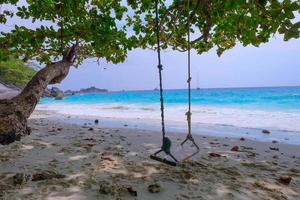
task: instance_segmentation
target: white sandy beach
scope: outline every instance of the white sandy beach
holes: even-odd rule
[[[58,114],[54,112],[36,111],[30,120],[33,133],[21,141],[7,146],[0,146],[0,199],[10,200],[17,199],[73,199],[196,199],[295,199],[300,199],[300,146],[270,142],[266,143],[237,138],[222,138],[203,136],[194,136],[201,149],[193,159],[182,163],[177,167],[172,167],[149,159],[149,155],[159,148],[161,140],[159,132],[134,128],[129,126],[121,128],[101,128],[101,118],[99,126],[88,124],[76,125],[64,122],[70,120],[70,116]],[[173,143],[173,152],[179,160],[193,152],[193,148],[188,145],[182,150],[179,144],[184,138],[183,134],[169,133]],[[280,178],[288,181],[288,177],[293,178],[289,184],[283,183]],[[151,185],[157,193],[149,192],[148,186]],[[238,146],[238,151],[231,151],[233,146]]]

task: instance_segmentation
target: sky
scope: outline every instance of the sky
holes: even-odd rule
[[[192,87],[209,88],[248,87],[289,86],[300,86],[300,40],[293,39],[285,43],[279,35],[271,39],[269,43],[256,47],[251,46],[245,47],[239,45],[232,49],[227,51],[220,57],[217,56],[215,50],[199,55],[192,51],[191,61],[192,73]],[[102,61],[99,66],[95,59],[90,59],[84,62],[78,69],[72,68],[68,76],[58,87],[64,90],[70,89],[75,90],[92,86],[107,89],[111,91],[126,90],[151,90],[158,87],[157,55],[155,51],[136,49],[128,54],[126,61],[120,64],[115,65]],[[176,51],[162,51],[162,62],[164,67],[163,76],[163,84],[166,89],[183,89],[187,87],[187,54]]]

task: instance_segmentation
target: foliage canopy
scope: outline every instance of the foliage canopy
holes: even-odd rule
[[[25,66],[25,64],[19,60],[17,59],[9,59],[5,61],[0,61],[0,80],[5,83],[7,84],[11,84],[19,88],[23,88],[29,82],[36,72],[32,68]]]
[[[0,32],[0,59],[12,54],[25,60],[35,59],[42,63],[49,63],[60,58],[63,52],[75,44],[79,45],[75,64],[79,64],[86,58],[95,57],[116,63],[124,61],[128,51],[134,48],[150,48],[155,46],[155,21],[154,16],[155,0],[149,0],[64,0],[28,0],[23,5],[17,0],[0,0],[0,4],[6,4],[5,8],[0,9],[0,23],[6,24],[15,19],[32,21],[32,24],[26,23],[15,25],[10,32]],[[295,16],[300,14],[300,0],[190,0],[190,13],[187,9],[187,0],[159,0],[160,28],[163,48],[171,48],[181,51],[187,50],[187,43],[186,39],[188,12],[190,17],[192,37],[191,47],[195,49],[199,54],[216,47],[219,56],[226,50],[232,48],[239,42],[245,46],[250,45],[258,46],[262,43],[268,42],[269,38],[276,34],[283,34],[286,41],[292,38],[299,38],[300,23]],[[10,11],[13,6],[15,11]]]

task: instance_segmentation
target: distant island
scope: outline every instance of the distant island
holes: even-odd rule
[[[109,91],[106,89],[100,89],[93,86],[91,87],[78,90],[80,91],[67,90],[63,92],[63,91],[56,87],[52,87],[51,89],[47,88],[44,93],[43,96],[44,97],[51,97],[57,99],[55,100],[60,100],[64,98],[66,96],[70,96],[78,94],[82,94],[97,93],[104,93]]]

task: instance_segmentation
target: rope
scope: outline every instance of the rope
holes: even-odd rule
[[[192,116],[191,109],[191,79],[192,81],[191,72],[191,55],[190,49],[191,51],[190,38],[190,0],[188,0],[188,16],[187,25],[188,49],[188,81],[187,79],[188,87],[188,111],[186,113],[188,125],[188,135],[191,135],[191,114]]]
[[[160,96],[160,100],[161,118],[161,122],[162,130],[163,142],[164,144],[165,134],[165,128],[164,111],[164,101],[163,92],[162,77],[162,73],[163,67],[161,63],[161,57],[160,40],[160,35],[159,24],[158,7],[158,0],[156,0],[155,3],[155,15],[156,27],[157,45],[158,64],[159,78]]]

